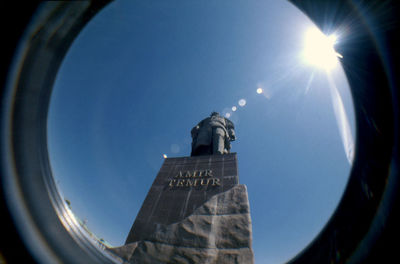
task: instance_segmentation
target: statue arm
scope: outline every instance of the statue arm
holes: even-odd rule
[[[234,141],[236,140],[235,129],[234,131],[234,126],[233,122],[228,119],[226,119],[226,123],[229,139],[230,141]]]
[[[199,128],[200,128],[198,124],[197,126],[193,127],[191,131],[191,134],[192,138],[196,138],[198,134]]]
[[[204,120],[202,120],[202,121],[198,123],[195,127],[192,128],[191,133],[192,138],[197,138],[197,136],[201,127],[203,126]]]
[[[231,141],[235,141],[236,139],[236,137],[234,129],[228,129],[229,137]]]

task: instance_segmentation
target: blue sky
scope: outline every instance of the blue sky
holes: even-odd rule
[[[236,126],[237,141],[232,144],[232,151],[238,153],[240,182],[248,187],[253,227],[253,247],[257,263],[280,263],[288,260],[301,250],[318,234],[337,206],[346,184],[351,166],[347,159],[334,110],[327,73],[302,61],[301,53],[304,48],[304,33],[313,25],[308,18],[287,1],[114,1],[91,21],[74,42],[61,67],[52,94],[48,124],[49,155],[54,176],[65,198],[71,201],[72,210],[82,219],[87,220],[88,229],[115,246],[123,244],[139,209],[163,161],[163,154],[174,157],[190,155],[190,129],[212,112],[229,113]],[[351,127],[354,132],[354,116],[347,82],[341,69],[337,66],[330,74],[344,104]],[[238,105],[241,98],[247,103],[243,106]],[[257,88],[263,88],[263,94],[257,94]]]

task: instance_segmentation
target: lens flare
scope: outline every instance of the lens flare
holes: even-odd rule
[[[342,141],[345,153],[349,164],[353,164],[354,154],[354,142],[350,126],[349,121],[342,99],[337,87],[334,82],[331,76],[328,73],[328,78],[331,96],[334,112]]]
[[[244,107],[246,104],[246,100],[244,99],[240,99],[238,102],[239,106]]]
[[[334,46],[337,40],[337,36],[333,34],[329,36],[324,35],[318,28],[314,27],[306,31],[305,40],[305,46],[303,54],[303,57],[306,63],[329,70],[334,68],[337,65],[338,61],[337,57],[343,57],[335,51]]]

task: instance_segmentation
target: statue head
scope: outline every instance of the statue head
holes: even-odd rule
[[[219,113],[214,111],[215,112],[212,112],[210,116],[219,116]]]

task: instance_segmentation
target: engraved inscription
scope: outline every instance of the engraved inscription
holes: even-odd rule
[[[213,175],[212,170],[196,170],[192,171],[179,171],[177,175],[174,176],[174,178],[197,178],[208,177],[212,177]]]
[[[196,170],[192,171],[180,171],[171,179],[169,179],[168,184],[169,187],[186,187],[207,186],[221,186],[221,180],[217,178],[213,178],[213,171],[211,170]]]

